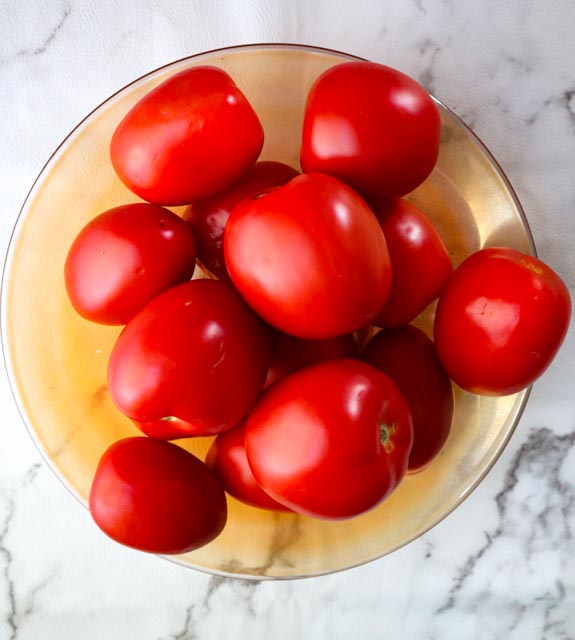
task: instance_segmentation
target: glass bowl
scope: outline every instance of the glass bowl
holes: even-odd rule
[[[93,111],[59,146],[36,180],[24,204],[13,233],[3,275],[2,302],[2,335],[7,371],[19,409],[31,435],[53,470],[84,506],[100,455],[113,441],[141,433],[114,407],[106,388],[106,370],[109,353],[120,328],[100,326],[84,320],[73,311],[64,288],[63,267],[67,252],[78,231],[96,214],[119,204],[138,201],[115,176],[108,155],[109,140],[118,121],[141,96],[172,74],[193,65],[215,65],[227,70],[254,106],[265,129],[266,139],[261,158],[282,161],[299,168],[299,141],[306,93],[316,77],[328,67],[357,57],[312,47],[279,45],[250,45],[208,52],[167,65],[128,85]],[[255,509],[229,498],[229,520],[222,534],[206,547],[170,559],[199,570],[245,578],[289,578],[325,574],[364,563],[391,552],[422,535],[453,510],[476,487],[497,459],[517,424],[528,395],[528,390],[505,398],[480,397],[455,389],[455,413],[451,436],[442,452],[425,471],[407,477],[391,497],[372,511],[350,520],[333,522]],[[506,177],[482,143],[452,112],[438,102],[443,122],[439,161],[432,175],[408,197],[432,218],[452,253],[454,267],[471,252],[485,246],[508,245],[528,253],[536,252],[527,221]],[[202,457],[208,449],[210,438],[178,440],[179,444]],[[415,323],[430,332],[434,313],[432,305]]]

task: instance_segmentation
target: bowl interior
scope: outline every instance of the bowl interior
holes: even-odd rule
[[[109,161],[108,146],[112,131],[129,108],[152,87],[188,65],[215,64],[228,71],[255,108],[267,133],[262,159],[280,160],[299,168],[299,141],[305,97],[312,82],[325,69],[350,57],[336,52],[293,46],[266,45],[234,48],[202,54],[164,67],[133,83],[101,105],[71,133],[44,168],[25,203],[14,232],[5,269],[2,299],[2,333],[9,376],[19,407],[31,433],[51,467],[84,505],[99,457],[112,442],[140,432],[114,408],[106,388],[106,370],[109,353],[120,328],[103,327],[83,320],[71,308],[64,289],[63,268],[67,252],[76,234],[94,215],[114,206],[138,200],[118,180]],[[457,389],[452,433],[441,455],[423,472],[406,478],[398,490],[379,507],[350,521],[332,522],[256,510],[229,498],[229,521],[223,533],[205,548],[174,558],[183,564],[213,572],[246,577],[291,577],[323,574],[356,565],[388,553],[419,536],[448,514],[480,481],[506,444],[519,417],[528,392],[504,398],[477,397]],[[502,172],[476,137],[441,104],[442,140],[438,165],[427,181],[408,197],[433,219],[451,252],[455,266],[471,252],[483,246],[506,245],[533,254],[533,241],[520,207]],[[209,445],[210,438],[182,440],[178,443],[202,457]],[[433,315],[433,305],[415,323],[430,332]]]

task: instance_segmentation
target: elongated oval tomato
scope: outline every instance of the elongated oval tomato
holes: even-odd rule
[[[172,76],[148,93],[130,110],[119,124],[112,137],[110,151],[113,167],[124,184],[137,195],[150,202],[165,205],[185,205],[199,199],[208,198],[240,179],[256,161],[262,148],[264,136],[259,119],[244,95],[224,70],[209,66],[200,66],[186,69]]]
[[[224,491],[211,469],[196,457],[173,444],[144,437],[135,437],[121,440],[108,447],[100,460],[92,483],[89,500],[90,513],[101,530],[117,542],[143,551],[167,554],[183,553],[205,545],[215,538],[223,530],[227,517],[227,505]]]
[[[422,330],[410,325],[402,327],[380,331],[369,341],[361,355],[361,359],[387,374],[399,388],[408,403],[413,421],[414,437],[413,446],[409,457],[408,472],[416,472],[426,467],[443,448],[451,430],[454,407],[453,391],[450,379],[442,366],[432,342]]]
[[[370,324],[387,300],[391,284],[391,268],[385,239],[376,217],[364,201],[353,190],[334,178],[319,174],[308,174],[296,177],[287,184],[257,198],[244,201],[231,212],[224,236],[224,250],[227,267],[232,281],[249,305],[272,326],[286,333],[305,339],[324,339],[346,334]]]
[[[243,417],[255,401],[263,386],[269,364],[267,330],[229,284],[215,280],[194,280],[175,287],[158,296],[128,323],[118,338],[111,353],[108,370],[109,391],[118,408],[131,419],[141,424],[164,419],[167,437],[172,434],[174,417],[189,425],[188,436],[214,434],[229,428]],[[156,438],[161,435],[157,429]]]
[[[159,206],[146,203],[134,203],[113,208],[95,217],[80,232],[70,248],[65,265],[65,282],[70,301],[79,314],[92,321],[111,325],[127,323],[145,304],[158,294],[172,286],[191,278],[195,268],[195,242],[191,231],[181,218],[169,210]]]
[[[291,374],[269,387],[248,417],[246,432],[246,452],[254,477],[272,497],[299,513],[321,518],[336,519],[353,517],[374,507],[389,495],[400,482],[406,471],[413,438],[412,421],[407,403],[395,384],[384,373],[359,360],[339,359],[314,365]]]
[[[541,260],[510,248],[499,247],[480,250],[466,259],[449,278],[440,297],[436,312],[434,330],[436,348],[442,363],[450,377],[462,388],[475,393],[494,396],[513,394],[529,386],[546,370],[557,352],[566,334],[571,314],[571,302],[568,289],[558,275]]]

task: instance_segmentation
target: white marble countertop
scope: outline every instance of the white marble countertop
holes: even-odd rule
[[[114,544],[97,530],[87,513],[52,474],[28,436],[11,395],[3,370],[0,376],[3,438],[0,450],[0,639],[37,640],[288,638],[484,639],[575,639],[575,332],[572,325],[561,353],[534,389],[518,428],[506,450],[478,489],[452,514],[422,538],[387,557],[358,568],[326,577],[286,582],[249,582],[205,575]],[[252,42],[296,42],[343,50],[400,68],[416,78],[475,129],[506,171],[527,213],[540,256],[562,275],[575,293],[575,7],[574,1],[424,0],[397,1],[167,0],[157,1],[3,0],[0,6],[0,246],[4,255],[14,222],[30,186],[49,155],[73,126],[113,91],[159,65],[206,49]]]

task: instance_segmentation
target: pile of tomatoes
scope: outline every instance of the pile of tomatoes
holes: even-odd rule
[[[226,493],[256,507],[331,519],[355,517],[384,501],[408,473],[422,470],[439,453],[449,436],[453,412],[452,381],[470,392],[491,395],[512,394],[530,385],[549,365],[564,338],[570,315],[570,297],[562,280],[544,262],[504,246],[474,252],[453,272],[449,250],[427,216],[403,197],[427,179],[437,160],[441,129],[440,114],[431,96],[411,78],[391,68],[368,62],[349,62],[328,69],[313,84],[304,110],[300,173],[280,162],[258,162],[265,135],[257,114],[229,75],[218,67],[193,67],[174,75],[143,97],[117,126],[111,141],[111,161],[121,181],[143,201],[116,207],[96,217],[76,236],[65,265],[66,288],[74,308],[89,321],[125,326],[110,353],[108,389],[118,409],[138,426],[144,435],[115,442],[102,456],[90,493],[90,511],[98,526],[116,541],[146,551],[178,554],[206,544],[221,532],[227,518]],[[169,440],[215,435],[204,462]],[[411,322],[438,297],[433,341]],[[166,207],[187,205],[182,218]],[[204,278],[195,278],[198,261]]]

